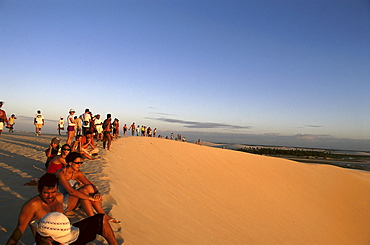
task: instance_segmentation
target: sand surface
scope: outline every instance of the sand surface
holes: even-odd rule
[[[103,209],[122,221],[122,226],[113,225],[118,241],[126,240],[124,244],[318,244],[370,244],[370,172],[346,169],[328,165],[300,163],[284,159],[249,154],[247,153],[156,138],[130,137],[122,138],[112,143],[112,152],[101,151],[102,159],[84,162],[83,171],[98,187],[104,195]],[[45,157],[43,151],[50,142],[52,135],[44,135],[37,137],[31,134],[17,132],[13,135],[4,132],[0,139],[0,212],[0,244],[4,244],[15,226],[21,205],[28,199],[37,194],[36,187],[25,187],[24,183],[43,174]],[[28,229],[22,240],[23,244],[31,244],[32,237]],[[78,219],[84,217],[84,213],[79,209],[71,219]],[[91,244],[104,244],[100,240]]]

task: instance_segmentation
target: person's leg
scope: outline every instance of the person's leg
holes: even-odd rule
[[[104,132],[103,141],[103,148],[106,149],[106,144],[108,139],[108,135],[105,133]]]
[[[108,144],[107,149],[110,150],[111,142],[113,137],[111,136],[113,135],[108,134],[108,138],[107,136],[108,140]]]
[[[71,212],[72,211],[76,208],[78,204],[79,198],[78,198],[74,196],[68,195],[68,207],[66,211],[65,209],[65,213]]]
[[[92,216],[95,215],[93,208],[92,201],[84,199],[81,199],[80,201],[83,208],[88,216]],[[85,186],[84,186],[79,189],[77,189],[87,195],[89,195],[89,193],[93,193],[94,191],[92,187],[93,186],[87,185]]]
[[[87,208],[89,213],[85,210],[88,216],[91,216],[95,214],[90,215],[88,214],[91,214],[90,210],[90,206],[94,208],[96,212],[101,214],[105,214],[105,211],[103,210],[101,201],[97,201],[81,200],[82,201],[88,201],[86,202],[86,206]],[[94,192],[94,188],[90,185],[86,185],[82,187],[78,190],[80,191],[87,195],[93,194]],[[112,219],[113,218],[107,215],[110,218],[108,219]],[[91,209],[92,213],[94,213],[93,212],[92,208]],[[87,203],[88,202],[90,203]]]
[[[67,129],[68,131],[68,138],[66,142],[66,144],[70,145],[72,141],[73,137],[74,131],[69,131],[69,129]]]
[[[99,152],[99,148],[95,147],[97,148],[92,149],[90,152],[91,155],[96,154]]]
[[[73,226],[78,227],[80,231],[79,234],[78,239],[74,242],[77,244],[86,244],[96,239],[96,235],[98,234],[104,237],[109,244],[114,245],[118,245],[115,236],[111,227],[108,221],[109,219],[105,215],[101,214],[96,214],[95,216],[89,217],[78,222],[73,224]]]
[[[79,153],[81,154],[86,158],[90,160],[94,159],[87,151],[86,149],[82,149]]]
[[[103,221],[102,234],[101,234],[107,241],[110,245],[118,245],[118,243],[116,239],[113,231],[109,223],[109,217],[106,215],[104,215]]]

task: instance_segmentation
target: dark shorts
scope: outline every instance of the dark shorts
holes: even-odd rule
[[[75,127],[73,126],[68,126],[67,131],[75,131]]]
[[[104,214],[96,214],[96,215],[89,217],[78,222],[73,224],[73,226],[78,227],[80,230],[78,238],[75,242],[74,242],[69,245],[84,245],[96,239],[96,234],[102,235],[103,224]]]

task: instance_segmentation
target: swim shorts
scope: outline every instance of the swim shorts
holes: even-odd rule
[[[96,215],[89,217],[78,222],[72,225],[79,228],[79,234],[78,239],[74,242],[70,244],[72,245],[80,245],[86,244],[96,239],[96,234],[102,235],[103,229],[103,224],[104,214],[96,214]]]

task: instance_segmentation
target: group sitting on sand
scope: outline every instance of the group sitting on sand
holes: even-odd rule
[[[98,149],[94,144],[91,133],[87,129],[84,135],[78,135],[73,143],[65,144],[60,147],[60,139],[55,137],[51,141],[50,146],[44,151],[47,158],[45,165],[46,173],[39,179],[33,180],[33,184],[27,185],[37,185],[39,194],[26,202],[21,209],[16,227],[6,244],[17,244],[23,235],[28,225],[29,225],[34,236],[36,244],[85,244],[96,239],[97,234],[103,236],[109,244],[118,244],[111,226],[112,223],[120,224],[120,221],[105,213],[102,206],[103,199],[98,189],[83,173],[80,168],[85,159],[95,159]],[[77,207],[82,207],[88,218],[76,223],[72,227],[66,215],[70,215]],[[106,127],[110,127],[108,121]]]
[[[29,224],[32,233],[35,237],[36,244],[85,244],[91,241],[95,240],[97,234],[101,235],[107,240],[109,244],[118,244],[109,222],[112,218],[104,213],[101,208],[101,198],[99,194],[95,193],[88,193],[89,188],[81,188],[81,193],[78,189],[74,194],[80,196],[85,206],[89,206],[87,210],[92,211],[92,206],[97,207],[97,214],[90,213],[89,217],[71,226],[68,219],[65,215],[66,211],[70,210],[67,206],[71,203],[77,203],[78,198],[63,194],[58,191],[58,187],[61,188],[60,180],[57,175],[50,173],[46,173],[38,180],[38,190],[39,194],[26,202],[22,207],[19,217],[17,226],[8,240],[6,244],[17,244]],[[67,182],[64,173],[58,176],[64,176],[63,183]],[[76,176],[81,177],[82,173],[78,170]],[[82,161],[79,156],[72,161]],[[92,183],[88,181],[84,183]],[[63,172],[62,168],[60,171]]]

